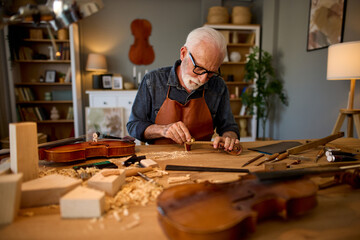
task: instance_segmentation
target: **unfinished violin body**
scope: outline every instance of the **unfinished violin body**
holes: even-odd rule
[[[164,190],[159,196],[157,202],[159,214],[159,221],[162,228],[166,234],[170,239],[192,240],[203,239],[209,240],[230,239],[238,239],[250,232],[254,232],[257,222],[271,217],[280,216],[284,218],[302,214],[315,207],[317,203],[316,198],[317,187],[312,181],[304,179],[269,183],[260,182],[255,179],[248,179],[227,183],[215,184],[207,182],[203,183],[178,185]]]
[[[71,144],[49,148],[47,149],[44,148],[39,150],[39,156],[40,160],[43,160],[55,162],[69,162],[88,159],[88,158],[101,157],[116,157],[129,156],[135,154],[135,143],[130,141],[126,141],[111,139],[112,140],[107,139],[105,140],[99,140],[96,142],[90,142],[92,141]]]
[[[148,20],[144,19],[135,19],[131,24],[131,31],[134,36],[134,43],[131,45],[129,53],[129,58],[131,62],[137,65],[148,65],[153,62],[155,58],[155,54],[153,48],[149,42],[149,38],[151,34],[152,28],[151,24]]]

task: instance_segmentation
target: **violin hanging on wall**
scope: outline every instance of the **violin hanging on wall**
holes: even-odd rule
[[[134,36],[134,41],[133,45],[131,45],[129,53],[129,58],[131,62],[137,65],[148,65],[153,62],[155,58],[155,54],[153,48],[149,43],[149,37],[151,34],[152,28],[151,24],[148,20],[144,19],[135,19],[131,24],[131,31]]]

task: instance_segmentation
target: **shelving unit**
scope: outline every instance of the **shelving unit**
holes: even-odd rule
[[[230,94],[230,103],[234,117],[239,126],[241,138],[241,141],[255,141],[257,128],[256,127],[256,115],[246,115],[246,109],[242,105],[241,93],[250,87],[254,87],[254,82],[244,82],[246,60],[247,54],[249,54],[252,47],[260,45],[260,25],[245,25],[223,24],[205,24],[221,32],[227,40],[228,44],[227,45],[228,57],[221,66],[221,70],[222,76],[226,83]],[[239,53],[241,57],[239,61],[235,61],[231,56],[233,52]]]
[[[46,134],[48,137],[47,141],[51,141],[79,135],[82,128],[81,99],[81,90],[79,70],[79,44],[78,27],[75,23],[67,30],[69,39],[56,39],[56,33],[52,32],[55,37],[55,43],[60,53],[59,57],[54,52],[50,53],[53,46],[46,23],[42,23],[36,27],[33,23],[24,22],[20,24],[8,26],[5,30],[5,35],[8,44],[6,51],[8,62],[9,84],[12,118],[12,122],[27,121],[33,121],[37,122],[38,132]],[[57,109],[60,118],[55,119],[50,116],[53,108]],[[55,78],[46,78],[48,71],[53,71]],[[32,33],[37,33],[35,38]]]

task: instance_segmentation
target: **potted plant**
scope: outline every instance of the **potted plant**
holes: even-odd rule
[[[243,92],[242,97],[242,101],[247,107],[250,114],[256,113],[258,119],[261,123],[263,134],[263,139],[265,138],[266,132],[266,124],[273,109],[274,102],[278,97],[282,104],[286,105],[288,104],[286,95],[284,93],[283,84],[276,76],[272,63],[272,58],[271,54],[263,50],[260,50],[259,47],[254,47],[249,55],[245,68],[246,72],[244,78],[245,81],[252,81],[256,79],[255,86],[249,90]]]

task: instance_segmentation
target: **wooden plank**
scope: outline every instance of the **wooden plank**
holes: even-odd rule
[[[73,190],[68,193],[60,199],[60,210],[62,218],[88,218],[101,217],[101,216],[105,209],[105,193],[97,190],[79,186]]]
[[[20,189],[22,178],[22,173],[18,174],[11,174],[1,175],[0,178],[0,225],[12,223],[17,215],[20,205],[20,198],[21,194]]]
[[[23,173],[23,182],[38,178],[39,169],[38,164],[39,160],[38,153],[38,149],[37,126],[35,122],[22,122],[20,123],[11,123],[9,126],[10,150],[10,154],[11,158],[10,165],[11,170],[15,173]]]
[[[110,196],[115,196],[121,187],[125,182],[125,178],[126,172],[125,170],[120,170],[119,168],[119,175],[116,175],[104,176],[101,171],[92,177],[87,181],[88,187],[103,191]]]
[[[57,174],[53,174],[40,178],[23,183],[21,187],[21,195],[22,193],[21,202],[21,207],[30,207],[47,205],[54,204],[58,204],[61,196],[62,196],[82,183],[82,180],[69,177]]]
[[[327,137],[312,141],[309,143],[299,146],[288,149],[287,152],[289,154],[296,154],[301,152],[305,150],[311,149],[321,145],[323,145],[333,140],[340,138],[344,136],[344,134],[343,132],[339,132],[339,133],[334,134],[327,136]]]

